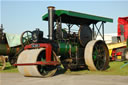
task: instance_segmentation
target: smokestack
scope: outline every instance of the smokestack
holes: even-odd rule
[[[49,6],[48,9],[48,28],[49,26],[48,30],[49,34],[48,33],[49,40],[53,40],[53,36],[54,26],[54,11],[55,7],[51,6]]]
[[[1,24],[1,26],[0,30],[3,30],[3,24]]]

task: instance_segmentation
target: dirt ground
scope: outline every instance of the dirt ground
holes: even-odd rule
[[[83,75],[76,75],[62,74],[47,78],[41,78],[29,77],[25,77],[22,75],[18,73],[0,73],[0,85],[128,85],[128,76],[123,76],[107,75],[87,75],[89,74]]]

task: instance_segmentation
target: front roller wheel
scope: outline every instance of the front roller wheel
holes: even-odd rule
[[[99,70],[106,70],[108,68],[109,60],[109,54],[107,46],[104,41],[100,40],[93,40],[91,41],[87,44],[85,48],[84,55],[85,62],[88,67],[89,70],[94,70],[92,71]]]
[[[53,76],[55,74],[57,70],[56,66],[41,65],[26,65],[22,66],[17,66],[20,73],[24,75],[24,76],[33,77],[46,77]],[[22,51],[18,58],[17,63],[18,64],[31,63],[35,63],[39,61],[44,61],[45,63],[45,48],[42,48],[38,49],[24,50],[23,53]]]

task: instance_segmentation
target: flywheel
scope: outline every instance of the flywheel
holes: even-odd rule
[[[92,40],[92,32],[91,28],[87,25],[81,25],[79,31],[78,32],[78,36],[80,43],[83,47],[90,41]]]
[[[24,75],[24,76],[35,77],[46,77],[53,76],[56,72],[57,70],[56,66],[52,66],[48,65],[50,66],[44,65],[25,65],[23,66],[17,66],[20,73]],[[42,48],[38,49],[33,49],[25,50],[22,52],[21,53],[18,58],[17,63],[18,64],[31,63],[35,63],[39,61],[44,61],[44,63],[46,59],[45,56],[45,48]]]
[[[89,42],[88,43],[85,48],[84,55],[85,62],[88,67],[89,70],[106,70],[108,68],[109,62],[109,54],[107,46],[104,41],[100,40],[93,40]]]

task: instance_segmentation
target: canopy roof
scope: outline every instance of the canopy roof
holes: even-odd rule
[[[87,24],[96,23],[100,21],[107,22],[111,22],[112,24],[113,20],[114,19],[99,16],[92,15],[83,13],[76,12],[72,11],[62,10],[55,10],[55,22],[57,18],[60,17],[61,17],[61,19],[62,23],[77,24]],[[42,15],[42,19],[48,21],[48,13],[46,13],[43,17]]]

